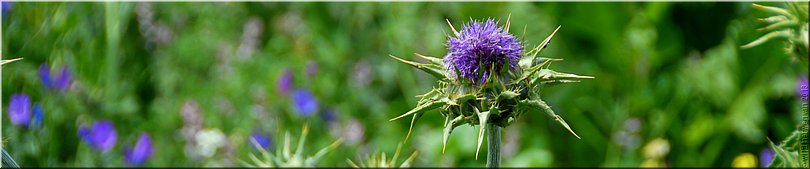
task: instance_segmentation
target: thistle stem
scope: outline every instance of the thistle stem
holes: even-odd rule
[[[486,127],[488,132],[487,136],[488,144],[487,161],[486,168],[498,168],[500,164],[501,142],[500,137],[501,139],[501,128],[495,124],[487,123]]]

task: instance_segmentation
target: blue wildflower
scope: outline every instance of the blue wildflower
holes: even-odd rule
[[[78,132],[81,139],[92,147],[97,149],[103,152],[109,152],[114,146],[117,140],[117,133],[112,123],[112,122],[104,120],[105,121],[97,121],[89,128],[83,125],[79,127]]]
[[[259,149],[253,144],[252,140],[255,140],[262,149],[266,149],[270,148],[272,141],[269,137],[259,132],[253,132],[250,137],[251,139],[251,140],[248,140],[252,148],[257,149]]]
[[[454,37],[448,38],[448,52],[444,59],[446,70],[454,74],[457,68],[460,74],[455,78],[464,78],[476,83],[482,83],[491,73],[489,68],[494,67],[496,72],[500,70],[504,64],[509,64],[509,68],[517,68],[517,64],[522,54],[522,44],[516,38],[501,27],[498,27],[492,19],[488,19],[486,22],[481,22],[473,20],[464,26],[462,30]],[[479,75],[479,68],[480,70],[483,74]]]
[[[280,93],[284,95],[288,94],[292,87],[293,76],[291,71],[287,68],[282,73],[278,78],[276,82],[276,90]]]
[[[53,75],[47,64],[42,63],[40,66],[38,73],[42,82],[42,85],[50,89],[54,89],[62,91],[68,89],[72,82],[73,78],[71,73],[66,65],[62,66],[56,77],[51,76]]]
[[[30,99],[28,95],[24,93],[17,93],[12,95],[10,101],[8,111],[9,109],[9,116],[11,123],[15,125],[28,126],[31,118],[31,111],[30,113],[31,106]]]
[[[323,112],[321,116],[322,120],[328,124],[334,122],[336,119],[336,115],[334,111],[335,110],[329,109]]]
[[[308,91],[303,89],[299,89],[294,91],[292,95],[293,105],[294,108],[300,115],[305,116],[310,116],[318,110],[318,103],[314,96]]]
[[[124,148],[124,156],[125,162],[131,165],[140,166],[144,164],[151,156],[153,152],[153,146],[150,137],[147,133],[141,133],[134,147],[135,148]]]
[[[64,90],[68,88],[70,85],[73,79],[71,74],[67,66],[65,65],[63,65],[60,70],[59,75],[54,81],[52,86],[56,89],[60,90]]]
[[[763,167],[768,167],[774,158],[774,151],[770,148],[765,148],[761,151],[760,156],[760,166]]]
[[[41,64],[38,71],[38,75],[39,75],[43,86],[47,87],[45,88],[50,88],[52,83],[50,69],[47,64],[43,63],[44,64]]]
[[[2,14],[2,15],[6,15],[6,13],[10,10],[13,5],[13,2],[3,1],[2,2],[2,12],[1,10]]]
[[[43,115],[44,111],[41,105],[37,102],[33,104],[33,117],[32,122],[31,122],[33,126],[38,128],[42,126],[43,122]]]

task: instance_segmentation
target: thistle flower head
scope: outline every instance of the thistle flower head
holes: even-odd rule
[[[125,148],[124,153],[125,162],[131,165],[140,166],[144,164],[148,158],[152,156],[153,150],[153,146],[149,135],[143,132],[139,137],[134,147],[132,148]]]
[[[485,126],[489,124],[500,127],[506,127],[523,114],[537,112],[544,112],[564,127],[577,138],[580,138],[561,117],[555,113],[547,103],[541,99],[539,92],[543,86],[575,82],[580,82],[576,79],[589,79],[594,77],[559,72],[549,69],[549,64],[554,61],[563,60],[536,56],[547,46],[559,27],[555,30],[540,44],[524,52],[521,42],[508,32],[510,25],[509,18],[503,27],[498,27],[495,21],[489,19],[482,22],[473,20],[464,26],[461,31],[457,31],[447,19],[454,35],[448,39],[448,52],[443,59],[417,54],[430,63],[421,63],[407,60],[391,55],[395,59],[421,70],[439,79],[437,87],[422,95],[418,95],[419,100],[413,109],[392,119],[391,121],[412,115],[410,128],[405,140],[409,138],[414,124],[424,113],[434,109],[440,109],[440,113],[445,117],[442,144],[446,145],[449,136],[453,129],[463,124],[479,125],[476,158],[482,144]]]
[[[9,111],[9,117],[12,124],[17,125],[28,126],[31,118],[31,105],[30,98],[27,94],[23,93],[12,94],[8,109]]]
[[[79,126],[78,133],[81,139],[92,147],[97,149],[103,152],[109,152],[113,148],[116,143],[117,137],[117,133],[111,121],[96,121],[91,127],[83,126]]]
[[[521,42],[514,36],[502,27],[498,27],[495,21],[489,19],[483,22],[473,20],[462,28],[455,36],[448,39],[448,52],[444,59],[447,72],[454,73],[457,68],[460,75],[454,75],[458,78],[464,78],[477,83],[483,82],[487,77],[493,73],[490,69],[494,68],[496,72],[500,71],[504,64],[508,64],[509,68],[517,68],[518,62],[523,54]]]

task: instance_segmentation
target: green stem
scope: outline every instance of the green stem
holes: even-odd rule
[[[496,125],[488,122],[486,126],[488,134],[487,133],[488,146],[487,161],[486,168],[497,168],[500,166],[501,140],[500,141],[501,135],[501,128]]]

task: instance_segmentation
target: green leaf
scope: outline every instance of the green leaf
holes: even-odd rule
[[[417,56],[427,60],[434,64],[438,65],[442,65],[440,66],[444,67],[444,61],[442,59],[435,57],[428,56],[417,53],[413,53]]]
[[[536,56],[544,49],[546,45],[548,45],[553,37],[560,28],[562,26],[560,25],[541,43],[537,46],[525,54],[530,57],[532,62],[536,60]]]
[[[402,62],[410,65],[427,73],[432,75],[440,80],[444,80],[449,79],[445,74],[444,68],[440,65],[430,64],[421,63],[405,60],[392,55],[388,55]]]
[[[417,113],[422,113],[422,112],[438,108],[447,104],[448,103],[446,99],[441,99],[443,100],[432,100],[421,103],[411,110],[399,116],[389,120],[389,121],[393,121],[412,114]]]
[[[478,159],[478,155],[483,141],[484,131],[486,127],[486,124],[490,115],[492,111],[498,112],[497,107],[493,104],[489,111],[481,112],[476,108],[474,107],[475,112],[478,116],[479,124],[479,132],[477,146],[475,159],[477,160]]]
[[[443,142],[442,153],[444,153],[446,148],[446,144],[450,134],[455,127],[459,125],[456,124],[461,120],[462,120],[463,116],[460,115],[450,121],[447,121],[448,118],[446,118],[445,125],[443,131]]]
[[[554,113],[550,106],[548,106],[545,102],[540,99],[536,99],[532,100],[524,100],[519,103],[525,107],[532,108],[536,110],[539,109],[543,110],[549,116],[553,118],[562,125],[571,133],[576,137],[579,139],[581,139],[569,126],[560,116]]]

